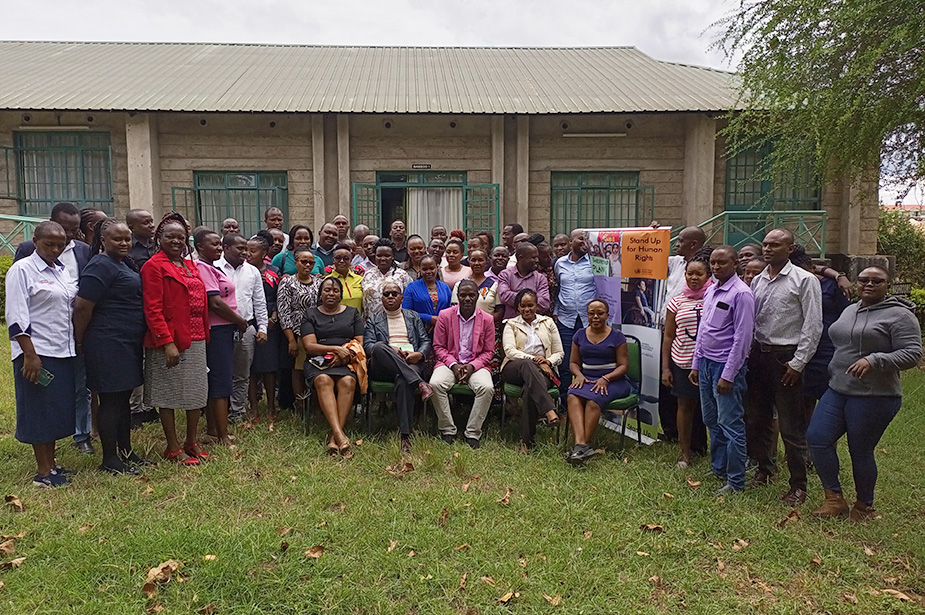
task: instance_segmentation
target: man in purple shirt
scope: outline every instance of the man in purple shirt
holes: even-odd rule
[[[750,289],[736,274],[737,254],[733,246],[725,245],[713,250],[710,259],[711,270],[716,282],[705,294],[690,378],[691,382],[699,387],[703,419],[710,433],[710,450],[713,473],[726,483],[714,492],[718,495],[734,494],[743,491],[745,486],[746,442],[743,398],[746,388],[746,362],[753,338],[755,299]]]
[[[519,291],[525,288],[529,288],[537,293],[538,312],[545,315],[550,314],[550,299],[548,283],[545,275],[537,271],[539,260],[537,247],[528,242],[520,242],[515,249],[516,266],[506,269],[498,275],[498,300],[505,306],[504,319],[509,319],[517,316],[518,312],[514,305],[514,301]]]

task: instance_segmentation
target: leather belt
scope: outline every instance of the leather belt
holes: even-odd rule
[[[779,345],[757,344],[761,352],[765,353],[780,352],[794,352],[798,349],[796,345]]]

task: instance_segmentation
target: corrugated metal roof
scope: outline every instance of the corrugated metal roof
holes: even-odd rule
[[[736,106],[733,73],[655,60],[632,47],[580,48],[487,48],[302,46],[219,44],[45,42],[0,42],[0,109],[240,112],[343,112],[360,113],[525,114],[688,111],[722,111]]]

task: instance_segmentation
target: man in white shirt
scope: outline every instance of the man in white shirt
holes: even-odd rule
[[[235,336],[234,355],[233,385],[228,422],[239,422],[245,417],[250,375],[250,368],[253,360],[255,343],[265,343],[267,339],[268,317],[262,279],[258,269],[246,261],[247,253],[247,242],[240,234],[230,233],[222,238],[223,257],[214,264],[234,283],[238,314],[250,324],[244,333]]]
[[[753,279],[751,288],[755,295],[754,342],[748,359],[746,409],[746,431],[748,454],[758,460],[759,468],[750,484],[758,486],[772,482],[777,470],[773,455],[777,447],[777,439],[772,427],[773,411],[776,406],[790,477],[790,489],[781,495],[781,499],[790,506],[796,506],[806,500],[806,437],[807,423],[804,409],[802,372],[816,350],[822,331],[821,286],[815,275],[790,263],[789,258],[794,246],[794,236],[788,229],[774,229],[765,236],[763,243],[763,255],[768,267]]]

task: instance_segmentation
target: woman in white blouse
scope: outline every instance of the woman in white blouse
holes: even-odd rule
[[[548,392],[549,388],[560,385],[555,368],[563,360],[564,352],[557,326],[551,318],[537,313],[537,297],[535,291],[525,288],[516,295],[514,304],[520,315],[507,321],[503,335],[503,347],[505,356],[501,370],[501,377],[504,382],[523,387],[524,410],[521,414],[521,441],[520,452],[527,452],[535,443],[535,432],[538,415],[544,414],[548,424],[553,425],[558,423],[557,405]]]
[[[57,222],[45,221],[36,226],[34,236],[35,252],[13,264],[6,275],[6,319],[10,333],[15,385],[17,419],[15,437],[21,442],[32,445],[37,466],[33,484],[40,487],[57,487],[67,484],[70,472],[55,464],[55,441],[73,435],[75,428],[75,346],[72,321],[73,303],[77,293],[77,280],[72,277],[58,259],[68,242],[64,229]]]

